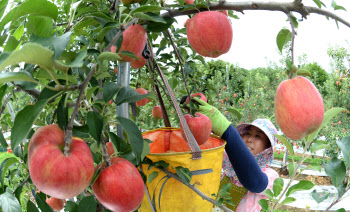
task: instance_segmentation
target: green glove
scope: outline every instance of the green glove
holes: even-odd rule
[[[231,124],[221,112],[216,108],[210,105],[204,101],[196,97],[193,97],[193,101],[194,100],[199,103],[198,112],[203,114],[205,115],[211,120],[212,124],[212,132],[220,137],[222,136],[222,135],[230,125]]]

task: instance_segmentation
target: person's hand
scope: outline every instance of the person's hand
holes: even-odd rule
[[[210,105],[206,102],[196,97],[193,97],[192,100],[193,101],[197,102],[199,104],[195,104],[197,109],[199,113],[201,113],[205,115],[211,120],[212,124],[212,132],[217,135],[221,137],[223,133],[224,133],[231,123],[226,118],[218,109]]]

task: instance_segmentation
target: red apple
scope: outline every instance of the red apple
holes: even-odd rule
[[[35,132],[30,141],[28,149],[28,154],[29,172],[32,180],[39,190],[53,197],[61,199],[69,199],[74,197],[81,193],[89,186],[94,174],[94,163],[92,154],[87,144],[81,138],[73,137],[70,146],[69,155],[66,156],[63,152],[65,135],[63,130],[61,130],[57,124],[42,127]]]
[[[133,25],[132,25],[126,29],[123,33],[123,39],[122,44],[118,52],[124,51],[128,51],[133,53],[135,55],[141,55],[147,41],[147,34],[145,30],[141,25],[137,24]],[[122,55],[119,55],[124,59],[121,61],[126,62],[131,62],[136,59],[134,59],[130,57]]]
[[[142,68],[146,63],[146,59],[141,55],[138,56],[139,60],[136,60],[136,59],[131,62],[130,65],[131,67],[135,69],[140,68]]]
[[[112,45],[111,50],[112,53],[116,53],[116,48],[117,47],[113,46]]]
[[[235,97],[237,97],[237,94],[232,95]]]
[[[92,186],[93,191],[96,197],[103,206],[110,210],[115,211],[133,211],[137,209],[141,203],[143,199],[145,193],[145,189],[143,180],[139,172],[132,163],[125,159],[120,157],[111,158],[111,166],[105,167],[105,164],[102,165],[102,170],[99,176],[96,180]]]
[[[118,68],[114,68],[114,73],[117,74],[118,72]]]
[[[203,56],[215,58],[221,55],[226,53],[230,50],[232,41],[233,33],[231,23],[227,16],[220,12],[216,11],[205,11],[196,14],[193,18],[191,18],[187,25],[187,35],[189,43],[194,50],[199,54]]]
[[[185,3],[183,4],[188,5],[193,5],[194,4],[194,0],[185,0]]]
[[[46,199],[47,204],[55,211],[61,211],[64,207],[64,200],[55,198],[53,197]]]
[[[156,119],[161,119],[163,116],[161,109],[161,107],[159,106],[155,106],[152,110],[152,116]]]
[[[107,148],[106,149],[108,156],[111,157],[112,155],[113,153],[114,155],[114,150],[112,142],[107,142],[106,145]]]
[[[147,104],[147,103],[151,101],[152,100],[150,100],[146,98],[143,99],[136,102],[136,106],[143,106]],[[149,93],[149,91],[143,88],[136,88],[138,89],[134,89],[140,94],[143,95]]]
[[[12,149],[9,147],[8,146],[7,151],[8,153],[12,153]]]
[[[304,77],[299,76],[292,79],[283,81],[278,87],[276,93],[274,105],[275,109],[276,121],[286,136],[294,140],[298,140],[317,130],[321,126],[324,115],[324,106],[322,96],[310,80]]]
[[[212,124],[209,118],[205,115],[197,112],[195,117],[190,114],[186,114],[184,117],[189,127],[189,128],[197,142],[199,146],[200,145],[204,144],[209,138],[210,137],[212,128]],[[182,125],[180,125],[180,129],[182,137],[186,140],[185,134]]]
[[[204,101],[207,102],[207,99],[204,94],[200,93],[195,93],[197,94],[192,94],[191,97],[195,97],[199,98]],[[188,104],[189,103],[189,99],[188,96],[185,102],[185,104]]]

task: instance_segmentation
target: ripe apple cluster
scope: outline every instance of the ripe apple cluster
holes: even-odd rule
[[[111,160],[111,166],[106,166],[105,163],[98,165],[95,170],[92,153],[84,140],[77,137],[73,137],[70,145],[68,154],[64,151],[65,139],[65,133],[57,124],[44,126],[38,129],[33,135],[29,143],[28,152],[29,173],[33,182],[40,191],[52,197],[45,201],[55,210],[58,211],[62,210],[64,203],[64,199],[70,199],[82,193],[90,184],[96,170],[101,169],[100,174],[92,186],[95,196],[103,206],[113,211],[133,211],[137,209],[141,203],[145,192],[144,183],[140,174],[134,165],[127,160],[120,157],[113,157]],[[113,147],[110,142],[107,146],[107,151],[110,156],[114,153]]]

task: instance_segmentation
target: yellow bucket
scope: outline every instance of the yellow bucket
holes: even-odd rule
[[[195,185],[201,191],[208,196],[212,194],[217,194],[219,188],[224,149],[226,142],[215,135],[211,136],[208,141],[200,146],[202,153],[202,159],[196,160],[192,160],[192,153],[188,144],[182,137],[179,128],[159,128],[143,133],[143,138],[152,140],[150,147],[151,151],[146,157],[155,162],[162,160],[170,164],[168,171],[176,174],[175,167],[180,166],[187,168],[192,172],[192,179],[190,183]],[[154,206],[155,211],[174,212],[209,212],[213,209],[213,204],[203,199],[196,193],[185,185],[181,183],[173,178],[168,178],[166,174],[158,169],[154,168],[148,169],[148,165],[142,165],[143,172],[148,176],[154,171],[159,172],[158,176],[149,183],[146,184],[151,202],[148,199],[147,194],[145,194],[143,201],[138,211],[145,212],[152,211],[150,203]]]

